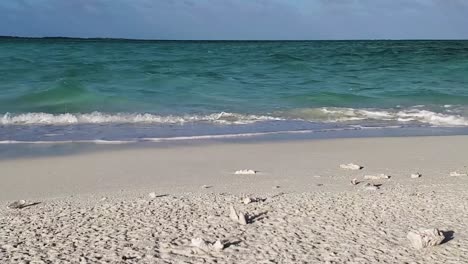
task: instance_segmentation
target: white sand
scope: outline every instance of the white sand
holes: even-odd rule
[[[449,177],[451,171],[466,172],[468,143],[468,136],[442,137],[353,139],[246,144],[225,144],[169,148],[135,149],[57,157],[48,157],[0,162],[2,184],[0,190],[0,263],[23,263],[34,260],[50,263],[167,263],[452,263],[468,263],[468,177]],[[453,239],[433,248],[415,250],[406,238],[408,231],[420,229],[437,228],[453,235]],[[227,247],[221,251],[204,251],[190,246],[192,238],[201,238],[210,243],[220,239]],[[229,207],[232,203],[237,210],[250,214],[249,224],[240,226],[229,218]],[[17,198],[40,204],[20,209],[8,209],[6,205]],[[365,167],[359,171],[343,171],[338,165],[352,162]],[[255,175],[234,175],[235,170],[250,168],[262,172]],[[390,174],[390,179],[364,180],[363,175]],[[246,196],[266,200],[245,205],[241,200]],[[379,190],[369,191],[364,188],[366,182],[381,184]],[[409,176],[417,170],[424,176],[414,179]],[[349,182],[356,177],[360,183],[354,186]],[[156,199],[149,196],[150,192],[156,192]],[[212,188],[201,188],[202,184]]]

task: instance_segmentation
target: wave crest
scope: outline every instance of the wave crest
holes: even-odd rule
[[[189,122],[209,122],[221,124],[247,124],[259,121],[276,120],[282,119],[269,116],[253,115],[245,115],[233,113],[226,113],[224,112],[206,115],[191,115],[177,116],[173,115],[163,116],[146,113],[140,114],[131,114],[125,113],[109,114],[97,112],[86,114],[77,114],[67,113],[61,114],[39,113],[28,113],[15,115],[7,113],[0,120],[0,124],[5,125],[59,125],[82,124],[103,124],[107,123],[120,124],[181,124]]]

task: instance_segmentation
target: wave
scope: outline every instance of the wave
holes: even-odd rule
[[[468,126],[467,110],[458,110],[454,107],[449,105],[444,106],[441,112],[437,112],[425,109],[423,105],[405,109],[362,109],[329,107],[296,109],[285,111],[278,111],[273,113],[261,115],[232,113],[223,112],[204,115],[169,115],[165,116],[147,113],[138,113],[134,114],[126,113],[121,113],[111,114],[98,112],[86,113],[72,113],[56,114],[44,113],[4,114],[0,119],[0,125],[63,125],[86,124],[174,124],[197,123],[208,123],[224,125],[236,125],[249,124],[266,121],[299,121],[329,123],[364,124],[379,122],[390,126],[397,124],[411,124],[413,123],[434,126],[446,127],[459,126]]]
[[[232,113],[227,113],[223,112],[206,115],[186,115],[180,116],[172,115],[164,116],[146,113],[140,114],[131,114],[125,113],[109,114],[97,112],[86,114],[67,113],[61,114],[39,113],[14,114],[6,113],[0,120],[0,124],[5,125],[60,125],[83,124],[107,124],[111,123],[116,124],[181,124],[191,122],[208,122],[220,124],[247,124],[260,121],[277,120],[283,119],[271,116],[255,115],[247,115]]]
[[[289,117],[305,120],[311,120],[325,122],[350,122],[381,121],[389,123],[393,122],[406,123],[416,123],[437,126],[468,126],[468,118],[459,114],[453,113],[440,113],[419,108],[424,106],[419,105],[409,109],[390,109],[386,110],[376,109],[333,108],[329,108],[325,107],[321,108],[296,109],[288,112]]]

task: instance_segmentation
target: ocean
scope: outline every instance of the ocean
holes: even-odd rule
[[[1,38],[0,43],[0,144],[35,143],[93,142],[98,143],[154,142],[174,140],[248,138],[277,135],[302,136],[320,133],[322,137],[347,131],[365,135],[371,130],[384,136],[387,130],[399,134],[468,134],[468,41],[165,41]]]

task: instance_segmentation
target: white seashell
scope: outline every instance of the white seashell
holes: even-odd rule
[[[247,223],[247,219],[244,213],[240,212],[238,213],[232,205],[230,207],[230,216],[229,214],[230,219],[242,225],[246,225]]]
[[[238,222],[239,218],[238,214],[234,207],[231,204],[230,209],[230,216],[229,214],[230,219],[231,219],[236,222]]]
[[[234,174],[239,175],[253,175],[257,174],[257,171],[249,169],[245,169],[243,170],[239,170],[234,173]]]
[[[245,198],[244,198],[242,202],[245,204],[249,204],[253,202],[255,200],[250,199],[252,198],[247,197]]]
[[[239,218],[238,223],[242,225],[247,225],[247,219],[244,213],[240,212],[238,216],[239,216]]]
[[[413,179],[419,178],[423,175],[419,173],[413,173],[413,175],[412,173],[410,177]]]
[[[379,189],[379,187],[369,183],[367,183],[364,188],[366,189],[364,190],[375,191]]]
[[[195,238],[191,240],[191,246],[196,247],[204,251],[209,251],[213,250],[216,251],[220,251],[224,249],[224,245],[222,244],[220,240],[218,240],[214,243],[213,244],[209,243],[204,240],[200,238]]]
[[[148,195],[151,199],[155,199],[156,197],[156,193],[154,192],[149,193]]]
[[[279,189],[281,187],[279,186],[274,186],[271,188],[275,189]]]
[[[456,171],[452,171],[454,172],[450,172],[450,176],[454,177],[467,176],[467,174],[465,173],[460,173]]]
[[[347,164],[342,164],[341,163],[340,168],[350,170],[361,170],[363,167],[359,165],[351,163]]]
[[[441,244],[445,238],[445,237],[442,232],[437,229],[433,228],[435,229],[430,229],[415,231],[410,231],[407,236],[414,248],[419,249],[420,249]]]
[[[366,175],[365,174],[364,179],[373,180],[386,179],[390,179],[391,176],[384,174],[378,174],[376,175]]]
[[[220,251],[224,249],[224,245],[222,244],[220,240],[217,240],[211,247],[216,251]]]
[[[11,209],[20,209],[26,207],[27,205],[25,200],[19,200],[17,201],[16,201],[8,205],[7,207]]]
[[[191,245],[193,246],[201,249],[207,251],[210,249],[209,244],[207,242],[200,238],[196,238],[191,240]]]
[[[360,184],[359,183],[356,178],[355,178],[351,180],[351,184],[354,185]]]

